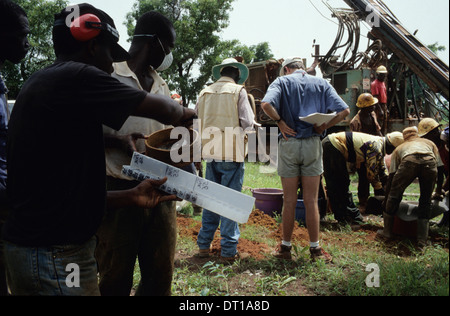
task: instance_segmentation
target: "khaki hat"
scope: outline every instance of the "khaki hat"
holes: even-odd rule
[[[429,118],[424,118],[419,124],[418,130],[419,136],[420,137],[422,137],[426,135],[433,130],[437,128],[443,126],[433,119]]]
[[[228,67],[232,67],[237,68],[240,72],[240,79],[238,83],[239,84],[244,84],[245,82],[248,78],[249,74],[249,70],[246,65],[237,61],[237,59],[233,58],[226,58],[221,64],[214,66],[212,70],[213,74],[213,77],[217,80],[221,78],[222,77],[221,73],[224,68]]]
[[[378,67],[376,72],[378,73],[387,74],[388,72],[386,67],[385,66],[382,66]]]
[[[405,142],[411,140],[411,139],[419,137],[418,134],[418,128],[416,127],[408,127],[410,128],[406,128],[403,132],[403,137]]]
[[[357,102],[357,107],[361,109],[367,108],[376,104],[380,101],[369,93],[363,93],[365,94],[361,94]]]
[[[394,132],[389,134],[388,133],[387,137],[390,143],[395,147],[397,147],[403,144],[404,142],[404,140],[403,133],[399,132]]]
[[[284,68],[289,65],[296,62],[302,63],[301,64],[304,69],[303,59],[299,57],[289,57],[291,58],[287,58],[282,64],[282,66],[280,72],[280,76],[286,76]]]

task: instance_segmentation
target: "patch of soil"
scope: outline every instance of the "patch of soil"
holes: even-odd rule
[[[270,253],[271,249],[267,244],[258,242],[250,241],[244,238],[240,238],[237,248],[239,253],[244,254],[248,254],[252,258],[257,260],[261,260],[265,258],[265,254]],[[221,252],[220,239],[215,239],[212,244],[211,251],[213,255],[219,257]]]
[[[263,212],[259,210],[254,210],[251,214],[248,221],[245,225],[251,225],[262,226],[267,228],[270,230],[275,230],[277,229],[279,225],[275,219],[269,216]]]
[[[184,237],[189,237],[195,240],[197,239],[197,237],[202,225],[202,223],[194,220],[194,219],[187,217],[185,217],[179,214],[177,218],[178,232],[179,236]]]
[[[356,252],[364,252],[367,247],[367,242],[376,246],[378,242],[382,242],[384,251],[391,252],[403,257],[411,256],[411,244],[415,245],[415,241],[409,242],[408,238],[398,237],[391,241],[382,240],[377,235],[377,231],[382,228],[382,220],[370,214],[372,221],[376,221],[376,218],[380,221],[380,226],[367,224],[357,225],[352,226],[352,231],[363,233],[362,235],[365,242],[360,242],[354,235],[349,233],[337,234],[329,232],[339,232],[342,228],[337,223],[331,222],[327,222],[321,223],[321,230],[325,228],[329,231],[321,232],[321,240],[323,241],[325,248],[329,245],[340,247],[351,247]],[[269,232],[267,237],[278,242],[282,241],[282,226],[273,218],[259,210],[254,210],[250,216],[248,221],[243,227],[247,225],[265,227]],[[238,250],[241,254],[248,254],[252,258],[259,260],[265,259],[274,249],[265,243],[252,241],[242,238],[239,239]],[[180,215],[177,217],[178,223],[179,236],[191,238],[196,242],[202,223],[191,218]],[[295,224],[293,234],[292,241],[303,248],[309,246],[309,236],[307,228]],[[220,229],[218,229],[211,247],[211,255],[215,258],[220,258],[221,247],[220,244]],[[432,243],[441,245],[448,250],[449,245],[448,238],[446,238],[430,232],[430,239]],[[200,261],[209,261],[202,258]]]
[[[254,210],[250,216],[248,222],[244,225],[262,226],[266,228],[271,232],[267,237],[270,238],[281,241],[282,231],[281,225],[278,224],[275,219],[271,217],[259,210]],[[251,241],[244,238],[239,238],[238,250],[240,254],[248,254],[252,258],[259,260],[265,259],[266,255],[273,250],[266,243]],[[201,227],[201,222],[195,221],[194,219],[182,216],[177,216],[179,236],[191,238],[196,241]],[[293,241],[301,244],[307,245],[309,239],[307,229],[296,225],[293,235]],[[220,227],[217,231],[211,246],[211,254],[216,257],[220,257],[221,248]]]

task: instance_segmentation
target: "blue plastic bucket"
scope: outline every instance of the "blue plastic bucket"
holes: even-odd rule
[[[301,224],[305,224],[306,222],[306,211],[303,200],[298,199],[297,203],[295,217],[296,221],[300,222]]]

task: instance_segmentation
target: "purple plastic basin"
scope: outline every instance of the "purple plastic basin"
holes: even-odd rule
[[[273,217],[275,213],[281,214],[283,206],[283,190],[277,189],[272,189],[255,189],[251,190],[254,198],[256,198],[255,207],[269,216]]]

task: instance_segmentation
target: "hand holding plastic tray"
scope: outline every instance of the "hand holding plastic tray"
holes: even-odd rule
[[[255,198],[246,195],[182,170],[138,153],[134,153],[130,166],[124,166],[122,172],[123,174],[140,181],[147,179],[160,179],[167,177],[167,181],[160,189],[169,194],[173,194],[182,199],[186,200],[227,218],[242,224],[246,223],[253,209],[255,202]]]

